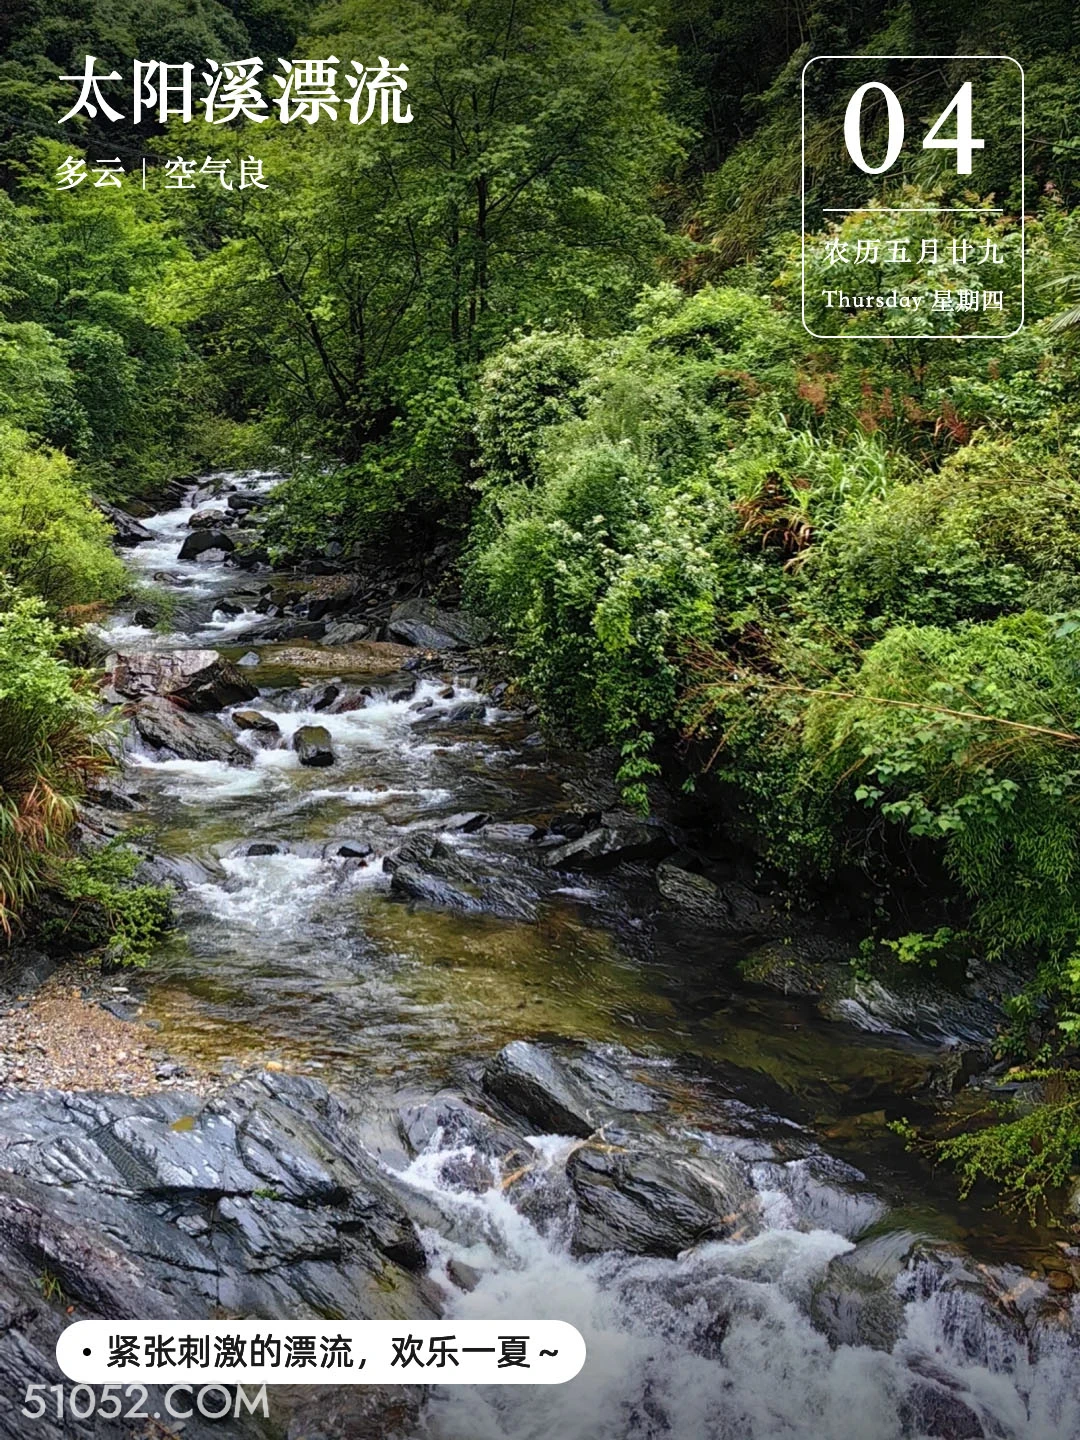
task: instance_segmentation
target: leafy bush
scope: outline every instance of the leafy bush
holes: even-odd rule
[[[126,570],[109,545],[109,526],[75,478],[70,462],[57,452],[34,447],[23,431],[0,425],[0,573],[24,591],[40,596],[51,610],[114,599],[127,588]]]
[[[656,734],[671,724],[682,683],[678,649],[691,636],[707,637],[713,630],[715,602],[726,577],[711,553],[712,531],[723,524],[707,484],[668,487],[654,479],[627,446],[596,442],[559,456],[558,473],[537,490],[521,489],[504,497],[504,529],[473,564],[473,586],[491,613],[499,615],[513,639],[526,676],[550,720],[594,743],[609,739],[623,745],[623,780],[630,800],[643,801],[642,779],[654,768],[647,759]]]
[[[804,743],[808,762],[817,769],[816,784],[841,797],[846,792],[872,816],[942,848],[945,863],[971,904],[974,923],[987,953],[1042,957],[1064,965],[1080,939],[1080,633],[1031,612],[953,631],[937,627],[897,626],[871,648],[847,691],[817,693],[807,708]]]
[[[50,907],[54,912],[44,927],[44,939],[63,943],[66,949],[97,952],[112,965],[144,965],[150,960],[155,943],[171,921],[170,892],[163,887],[133,882],[142,857],[125,839],[118,837],[100,846],[95,846],[63,860],[52,875]]]
[[[499,488],[512,484],[531,484],[537,479],[540,450],[552,427],[583,413],[582,387],[594,347],[577,334],[540,332],[520,337],[500,350],[485,368],[480,380],[477,419],[478,461],[481,489]]]
[[[89,695],[83,691],[80,678],[56,653],[66,635],[46,617],[42,604],[0,588],[0,929],[8,934],[48,873],[50,861],[64,852],[87,773],[104,765],[106,756],[94,739],[102,726]]]
[[[1073,1178],[1080,1158],[1080,1071],[1061,1068],[1038,1067],[1013,1071],[1009,1077],[1021,1086],[1020,1097],[997,1103],[990,1121],[941,1141],[926,1141],[905,1121],[893,1126],[916,1149],[928,1148],[936,1157],[959,1170],[961,1196],[965,1198],[980,1181],[989,1180],[999,1187],[1006,1207],[1024,1212],[1034,1224],[1042,1207],[1053,1203]]]
[[[974,442],[951,455],[938,473],[883,491],[879,503],[853,505],[841,515],[836,526],[808,556],[803,575],[833,618],[865,630],[875,618],[947,626],[966,620],[984,620],[1034,603],[1054,612],[1080,602],[1080,486],[1062,461],[1047,454],[1030,455],[1004,441]]]

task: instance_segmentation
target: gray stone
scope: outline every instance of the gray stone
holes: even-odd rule
[[[324,726],[302,726],[293,734],[292,747],[299,757],[300,765],[307,767],[326,767],[334,764],[335,760],[330,733]]]
[[[24,1395],[26,1383],[56,1383],[54,1346],[72,1305],[80,1319],[201,1318],[240,1313],[276,1318],[333,1313],[355,1319],[437,1315],[437,1293],[424,1276],[424,1252],[409,1215],[357,1138],[351,1115],[317,1083],[299,1077],[267,1074],[244,1081],[207,1102],[173,1091],[136,1099],[120,1095],[0,1092],[0,1312],[9,1318],[0,1329],[0,1384],[11,1397]],[[46,1418],[32,1426],[45,1440],[120,1440],[130,1429],[101,1422],[56,1425]],[[23,1440],[28,1431],[16,1404],[0,1403],[1,1440]],[[64,1298],[49,1304],[40,1293],[43,1273],[51,1275]],[[342,1436],[391,1435],[396,1431],[345,1426]],[[198,1418],[185,1423],[183,1435],[205,1440]],[[314,1397],[308,1392],[294,1396],[288,1411]],[[228,1433],[251,1433],[238,1423]]]
[[[121,547],[131,547],[155,539],[154,533],[125,511],[110,503],[95,497],[93,501],[94,505],[107,519],[113,528],[115,544]]]
[[[628,861],[654,859],[669,853],[673,848],[672,839],[659,826],[628,822],[621,824],[605,824],[578,838],[550,848],[544,853],[543,862],[549,868],[589,871],[602,871]]]
[[[196,561],[210,556],[210,552],[231,553],[235,548],[235,542],[227,532],[214,529],[199,529],[191,532],[182,543],[177,558],[182,561]]]
[[[183,704],[187,709],[200,712],[216,711],[255,698],[259,690],[243,676],[232,663],[212,649],[136,652],[118,657],[111,678],[112,687],[123,697],[135,699],[151,695],[169,697]]]
[[[558,1058],[546,1049],[527,1041],[514,1041],[505,1047],[485,1069],[482,1083],[485,1091],[527,1121],[540,1133],[558,1133],[588,1138],[603,1121],[586,1090]]]
[[[493,627],[481,618],[456,611],[443,610],[427,600],[413,599],[394,607],[387,625],[387,632],[390,638],[403,643],[436,650],[457,650],[485,644],[492,638]]]
[[[746,1174],[736,1162],[709,1157],[708,1167],[659,1154],[621,1151],[609,1146],[599,1148],[586,1144],[573,1152],[566,1167],[578,1204],[572,1247],[580,1254],[613,1250],[672,1258],[701,1241],[753,1236],[761,1226],[759,1203]]]
[[[188,528],[192,530],[214,529],[228,523],[229,518],[224,510],[217,509],[198,510],[188,519]]]
[[[252,709],[232,711],[232,720],[240,730],[253,730],[275,735],[280,734],[280,727],[276,721],[260,712]]]
[[[132,717],[133,728],[154,749],[167,750],[173,757],[201,761],[217,761],[240,766],[250,766],[254,759],[219,722],[211,717],[181,710],[169,700],[160,696],[150,696],[139,703]]]

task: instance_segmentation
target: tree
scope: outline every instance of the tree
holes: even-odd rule
[[[408,97],[417,120],[409,124],[291,124],[259,138],[272,188],[265,193],[237,192],[223,226],[219,201],[200,214],[190,241],[210,253],[175,270],[170,296],[176,316],[193,326],[240,409],[264,410],[293,443],[355,464],[375,460],[374,446],[390,447],[395,490],[407,490],[419,472],[442,471],[450,489],[458,486],[470,459],[468,396],[478,361],[515,327],[568,318],[595,332],[615,327],[664,244],[664,230],[651,208],[652,188],[679,146],[680,130],[662,114],[665,56],[646,30],[613,20],[592,0],[559,0],[542,8],[518,3],[388,5],[385,0],[349,0],[324,14],[299,54],[389,58],[410,65]]]

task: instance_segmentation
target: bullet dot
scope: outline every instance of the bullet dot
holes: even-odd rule
[[[89,1357],[92,1352],[90,1347],[85,1347],[82,1352],[84,1356]]]
[[[160,1412],[153,1412],[153,1418],[156,1420],[160,1419]]]

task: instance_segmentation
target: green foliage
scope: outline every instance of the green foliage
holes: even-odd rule
[[[416,524],[458,519],[471,497],[476,366],[516,329],[568,322],[596,335],[618,327],[667,242],[651,203],[651,189],[680,145],[680,131],[663,112],[664,55],[645,23],[619,23],[589,0],[564,0],[538,6],[345,0],[316,16],[311,53],[409,55],[411,103],[421,120],[407,126],[288,126],[258,136],[273,189],[229,197],[224,214],[189,206],[176,215],[192,252],[176,262],[158,312],[204,344],[208,368],[236,418],[256,414],[292,451],[316,457],[309,476],[281,493],[273,540],[287,554],[357,538],[373,541]],[[224,144],[220,131],[205,131],[208,152]]]
[[[942,849],[945,864],[971,902],[973,922],[989,954],[1029,951],[1062,959],[1075,949],[1080,933],[1080,826],[1076,801],[1080,779],[1080,706],[1077,699],[1078,641],[1041,615],[1029,613],[954,631],[936,627],[897,626],[868,651],[847,695],[817,694],[808,705],[804,745],[825,786],[846,788],[867,811]]]
[[[808,557],[803,574],[824,601],[833,620],[865,631],[876,622],[951,625],[967,620],[984,620],[1034,604],[1056,612],[1080,601],[1080,489],[1065,458],[996,440],[973,442],[952,454],[939,471],[881,493],[880,504],[851,506]]]
[[[511,341],[496,353],[481,375],[476,423],[481,488],[533,483],[538,478],[539,454],[551,428],[581,414],[585,405],[582,392],[593,347],[578,334],[540,331]]]
[[[126,572],[109,545],[109,526],[76,479],[70,462],[57,452],[34,447],[25,434],[8,426],[0,426],[0,573],[26,591],[41,597],[52,610],[114,599],[126,588]]]
[[[1007,1207],[1024,1211],[1034,1224],[1045,1204],[1053,1205],[1073,1178],[1080,1159],[1080,1072],[1075,1070],[1034,1068],[1011,1072],[1010,1078],[1026,1093],[1025,1098],[1000,1103],[995,1120],[929,1146],[934,1155],[959,1170],[962,1196],[967,1196],[977,1184],[988,1179],[999,1187]],[[924,1149],[927,1145],[909,1125],[893,1126],[913,1146]]]
[[[0,585],[0,930],[9,933],[36,894],[53,858],[64,852],[87,772],[100,767],[104,757],[93,739],[101,727],[90,698],[81,687],[79,677],[57,654],[66,636],[47,616],[40,601],[23,597]]]
[[[151,959],[155,945],[171,921],[170,892],[164,887],[133,882],[142,858],[126,839],[116,838],[103,845],[96,846],[64,859],[54,871],[51,884],[55,899],[63,902],[63,916],[54,918],[43,927],[46,940],[62,940],[70,948],[96,950],[112,965],[144,965]]]

